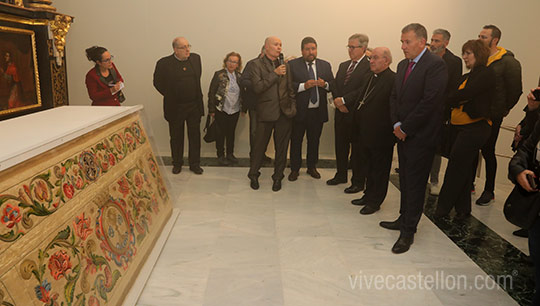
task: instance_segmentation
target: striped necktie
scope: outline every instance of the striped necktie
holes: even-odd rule
[[[348,82],[351,76],[351,75],[355,68],[357,63],[357,61],[352,61],[352,62],[347,71],[346,74],[344,81],[344,85],[346,85]]]

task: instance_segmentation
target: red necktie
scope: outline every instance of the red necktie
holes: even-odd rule
[[[410,61],[407,69],[405,75],[403,83],[405,83],[407,79],[412,71],[413,67],[415,64],[415,62],[414,61]]]
[[[346,74],[344,81],[344,85],[346,85],[349,80],[351,75],[354,70],[355,67],[357,63],[357,61],[352,61],[352,62],[347,71]]]

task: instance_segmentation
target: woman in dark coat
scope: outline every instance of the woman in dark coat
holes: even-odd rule
[[[112,61],[113,57],[104,47],[94,46],[86,49],[86,53],[88,60],[93,61],[95,65],[86,75],[86,84],[89,96],[92,101],[92,105],[97,106],[119,106],[126,99],[121,91],[124,87],[123,79],[119,72]]]
[[[462,76],[459,87],[450,92],[447,102],[452,109],[450,121],[455,137],[450,154],[443,185],[440,192],[435,216],[439,218],[448,216],[453,207],[456,211],[455,220],[463,219],[469,216],[471,212],[471,197],[470,188],[472,178],[470,174],[474,166],[474,160],[479,150],[489,137],[491,128],[490,111],[490,106],[495,85],[495,76],[492,70],[486,66],[489,55],[489,49],[479,40],[469,40],[462,46],[462,58],[470,72]]]

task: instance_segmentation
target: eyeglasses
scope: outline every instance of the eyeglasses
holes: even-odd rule
[[[226,61],[232,64],[238,64],[238,61],[234,61],[228,60]]]
[[[111,55],[111,57],[104,60],[101,60],[102,63],[110,63],[114,58],[115,57]]]
[[[184,50],[191,49],[192,45],[188,44],[187,46],[176,47],[176,49]]]
[[[354,46],[348,45],[345,47],[348,49],[350,49],[363,48],[359,46]]]

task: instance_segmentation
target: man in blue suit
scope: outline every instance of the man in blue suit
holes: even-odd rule
[[[380,223],[382,227],[393,230],[400,230],[400,236],[392,248],[392,252],[397,254],[407,252],[414,240],[414,235],[423,210],[426,186],[437,144],[440,137],[441,122],[443,113],[443,97],[448,78],[447,69],[444,61],[438,56],[428,51],[426,47],[427,35],[426,28],[420,24],[412,23],[402,28],[401,41],[405,59],[398,64],[394,87],[390,99],[391,117],[394,129],[394,134],[398,139],[398,148],[400,187],[401,192],[400,215],[398,219],[392,222],[384,221]]]
[[[322,178],[316,167],[318,160],[319,146],[319,142],[324,122],[328,122],[327,93],[330,89],[329,82],[334,79],[331,69],[331,65],[326,61],[317,58],[317,44],[314,38],[310,37],[305,37],[301,43],[301,47],[302,57],[289,61],[293,87],[296,93],[296,99],[297,113],[293,120],[290,151],[290,164],[291,172],[287,179],[294,182],[298,178],[302,160],[302,145],[304,134],[307,134],[307,173],[316,179]]]

